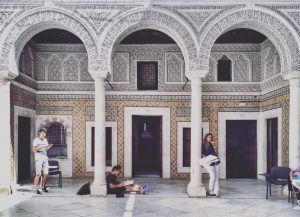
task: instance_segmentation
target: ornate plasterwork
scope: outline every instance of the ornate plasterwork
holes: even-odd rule
[[[113,70],[112,77],[111,81],[114,82],[121,83],[125,83],[129,84],[130,64],[130,53],[128,52],[119,53],[115,52],[113,56],[113,61],[112,59],[113,65]]]
[[[36,9],[25,13],[13,22],[10,25],[7,29],[6,33],[1,36],[3,42],[2,47],[0,52],[1,62],[0,69],[10,69],[13,73],[17,74],[17,61],[19,60],[19,56],[25,44],[37,33],[44,30],[51,28],[60,28],[64,29],[73,33],[80,38],[83,42],[86,48],[89,58],[89,67],[91,70],[95,70],[98,68],[97,64],[98,54],[98,50],[97,45],[95,39],[90,30],[89,31],[83,21],[73,15],[69,15],[68,11],[61,9],[47,8],[49,9]]]
[[[215,22],[209,28],[208,32],[202,37],[203,39],[200,43],[199,56],[200,54],[200,63],[203,70],[207,70],[209,63],[209,54],[212,47],[216,39],[225,31],[230,28],[237,27],[244,27],[253,29],[261,32],[271,39],[277,49],[279,53],[282,65],[282,71],[287,71],[298,68],[293,59],[298,57],[299,51],[299,46],[295,37],[287,25],[277,18],[277,16],[271,14],[271,12],[267,12],[260,9],[240,9],[226,14],[215,20]]]
[[[110,27],[105,34],[101,43],[101,52],[100,58],[101,62],[101,69],[103,70],[112,71],[107,67],[111,65],[111,59],[114,48],[122,38],[134,31],[140,28],[151,28],[159,30],[168,34],[176,41],[182,52],[185,60],[187,71],[199,69],[198,63],[199,64],[197,53],[197,44],[195,34],[190,30],[188,25],[175,14],[171,14],[171,12],[164,11],[161,9],[153,9],[150,11],[144,10],[134,11],[133,13],[129,13],[116,21],[112,23]]]

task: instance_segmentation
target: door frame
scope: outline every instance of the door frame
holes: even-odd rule
[[[36,111],[29,109],[17,106],[14,106],[14,183],[17,183],[18,179],[18,133],[18,116],[20,116],[27,117],[31,119],[31,128],[30,143],[30,147],[32,147],[32,143],[35,136],[35,131],[36,115]],[[32,174],[34,170],[34,156],[32,151],[30,157],[31,161],[31,165],[30,172]]]
[[[132,177],[132,119],[132,115],[143,116],[162,116],[162,129],[161,133],[162,141],[162,178],[170,178],[170,120],[170,108],[152,107],[125,107],[124,110],[124,177]]]
[[[265,173],[267,169],[267,160],[266,162],[267,154],[267,130],[266,132],[267,119],[272,118],[278,118],[278,165],[281,166],[282,164],[282,156],[281,158],[282,152],[282,109],[280,108],[259,112],[218,112],[218,140],[219,156],[221,161],[220,172],[220,179],[226,179],[226,120],[257,120],[257,174]],[[257,175],[257,179],[263,179],[263,176]]]

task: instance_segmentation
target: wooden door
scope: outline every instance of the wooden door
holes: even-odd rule
[[[267,171],[270,172],[271,168],[275,166],[278,166],[278,118],[274,118],[270,119],[267,119]]]
[[[226,123],[226,178],[257,178],[257,120],[227,120]]]
[[[29,180],[31,177],[31,125],[31,120],[29,117],[25,117],[19,116],[18,119],[18,183],[20,183]]]
[[[161,145],[161,117],[141,116],[133,116],[133,126],[132,130],[133,146],[132,151],[133,149],[133,155],[132,153],[133,158],[132,162],[133,172],[133,176],[144,177],[142,176],[149,177],[161,177],[162,172]]]

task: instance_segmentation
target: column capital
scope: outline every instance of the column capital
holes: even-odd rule
[[[283,78],[286,80],[300,79],[300,72],[298,71],[289,71],[291,72],[287,72],[283,74]]]
[[[96,70],[98,71],[89,71],[89,72],[91,76],[94,80],[99,79],[106,79],[108,74],[108,71],[100,70]]]
[[[208,72],[208,70],[196,70],[194,71],[190,71],[187,75],[187,76],[190,80],[197,79],[197,78],[200,79],[204,78]]]
[[[12,73],[8,70],[0,70],[0,86],[1,86],[10,81],[16,77],[16,75]]]

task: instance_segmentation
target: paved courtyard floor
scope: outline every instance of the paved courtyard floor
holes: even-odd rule
[[[63,217],[80,216],[97,217],[101,216],[110,217],[122,216],[126,217],[133,216],[141,217],[156,216],[172,216],[195,217],[238,217],[242,216],[251,217],[300,217],[300,212],[292,209],[295,205],[287,202],[287,197],[283,195],[281,187],[273,187],[272,198],[265,200],[265,182],[260,180],[221,180],[221,198],[212,197],[208,198],[189,198],[186,192],[187,180],[149,179],[136,179],[136,183],[148,182],[150,186],[150,190],[147,195],[135,194],[126,194],[124,198],[117,198],[111,195],[107,197],[76,196],[76,192],[81,185],[88,181],[87,179],[64,179],[62,189],[56,187],[50,188],[49,193],[44,193],[41,195],[35,195],[32,193],[23,191],[13,195],[4,197],[0,197],[0,217],[25,217],[48,216]],[[28,189],[32,187],[31,183],[30,185],[21,186]]]

